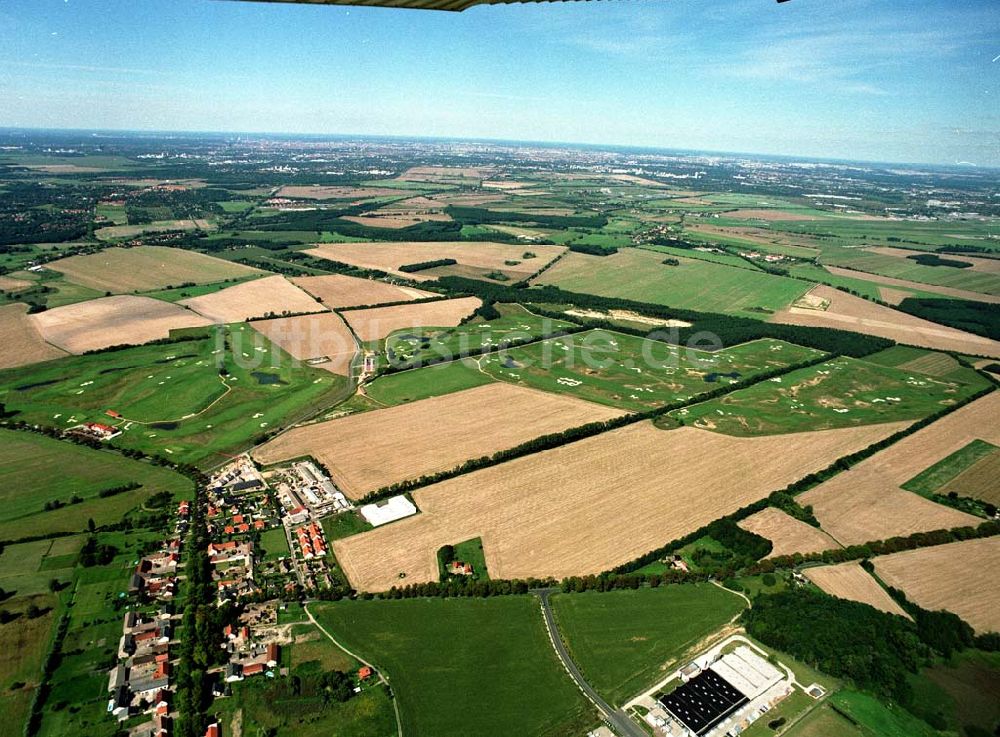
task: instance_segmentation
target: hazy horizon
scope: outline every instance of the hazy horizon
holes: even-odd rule
[[[459,14],[374,8],[185,0],[169,3],[159,0],[11,0],[0,7],[0,95],[15,103],[0,109],[0,126],[13,128],[416,138],[477,140],[690,151],[880,163],[1000,166],[1000,115],[996,112],[1000,11],[994,3],[979,1],[956,7],[945,1],[801,0],[779,5],[771,0],[712,3],[680,0],[644,5],[616,2],[481,6]]]

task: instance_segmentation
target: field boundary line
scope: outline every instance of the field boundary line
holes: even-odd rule
[[[378,673],[380,682],[391,688],[388,677],[384,673],[382,669],[376,667],[371,663],[348,649],[332,636],[326,628],[318,622],[308,608],[308,604],[303,604],[303,609],[311,623],[337,647],[351,657]],[[397,725],[397,733],[398,737],[403,737],[402,723],[400,718],[397,699],[393,691],[392,699]]]

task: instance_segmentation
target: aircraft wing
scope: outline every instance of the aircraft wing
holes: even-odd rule
[[[492,4],[511,4],[566,1],[567,0],[255,0],[257,1],[308,4],[348,5],[357,6],[371,6],[428,10],[462,11],[475,5]],[[781,3],[788,0],[776,0]]]

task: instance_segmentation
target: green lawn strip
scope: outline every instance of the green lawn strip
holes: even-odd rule
[[[495,379],[477,369],[474,359],[465,359],[389,374],[381,377],[365,387],[366,394],[372,399],[386,406],[390,406],[455,392],[490,383]]]
[[[981,389],[985,380],[971,384],[925,376],[846,357],[838,357],[734,392],[725,396],[673,412],[672,416],[687,424],[728,434],[742,436],[791,433],[908,420],[918,420],[959,401]]]
[[[95,450],[35,433],[0,429],[0,539],[10,539],[48,532],[81,531],[90,517],[98,525],[117,520],[125,512],[160,492],[168,492],[177,498],[193,491],[190,480],[173,471],[144,462],[128,459],[115,452]],[[131,483],[140,483],[142,487],[103,498],[98,494]],[[44,510],[45,503],[67,503],[65,507],[49,511]],[[74,495],[84,501],[77,504],[68,504]]]
[[[466,735],[489,736],[582,734],[596,723],[596,715],[564,671],[549,641],[536,598],[527,595],[481,599],[420,599],[363,601],[314,604],[312,611],[320,623],[349,649],[384,669],[399,703],[403,735]],[[480,707],[470,709],[465,702],[473,698]]]
[[[746,607],[742,598],[711,584],[703,583],[665,586],[632,590],[554,595],[551,600],[561,636],[577,665],[594,688],[611,703],[622,704],[670,672],[663,666],[673,665],[694,646],[728,622]]]
[[[1000,448],[980,439],[976,439],[943,459],[934,464],[903,484],[902,488],[922,495],[928,496],[937,492],[948,483],[980,460],[1000,450]]]

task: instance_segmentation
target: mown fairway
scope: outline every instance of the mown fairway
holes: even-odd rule
[[[561,635],[574,661],[594,688],[614,705],[623,703],[668,674],[670,669],[681,664],[676,661],[693,647],[735,617],[746,605],[741,597],[710,584],[690,584],[597,593],[559,594],[552,597],[552,603]]]
[[[483,370],[497,379],[630,410],[641,411],[691,397],[760,373],[822,356],[822,352],[771,339],[759,340],[711,353],[673,346],[662,342],[604,330],[591,331],[547,340],[484,357],[480,362]]]
[[[403,734],[415,735],[538,736],[583,734],[598,721],[595,713],[563,670],[548,639],[537,599],[528,595],[482,599],[415,599],[391,601],[361,601],[311,605],[311,609],[319,622],[346,647],[385,671],[399,703]]]
[[[985,380],[974,374],[975,384],[946,380],[877,365],[860,360],[843,357],[796,371],[671,414],[686,424],[732,435],[761,435],[799,432],[905,420],[917,420],[957,402],[984,386]]]
[[[217,453],[237,449],[258,435],[312,409],[345,385],[346,379],[324,371],[299,364],[249,327],[239,323],[225,329],[225,346],[213,336],[167,345],[141,347],[62,359],[38,366],[0,371],[0,399],[9,409],[18,411],[17,419],[65,429],[89,420],[122,427],[124,434],[113,441],[116,445],[167,454],[177,461],[196,462],[220,459]],[[121,419],[106,415],[107,410],[120,413]],[[228,374],[219,373],[222,366]]]
[[[569,291],[624,298],[688,309],[753,317],[780,310],[797,299],[808,290],[810,284],[785,277],[772,275],[750,268],[738,268],[696,259],[681,258],[678,266],[663,265],[663,254],[629,248],[610,256],[592,256],[570,253],[538,278],[537,283],[554,285]]]
[[[193,493],[193,485],[190,480],[170,470],[143,462],[127,459],[113,452],[101,452],[32,433],[0,430],[0,540],[57,532],[84,530],[89,517],[98,525],[117,521],[125,513],[158,492],[168,492],[177,497]],[[143,485],[139,488],[100,498],[100,492],[135,482]],[[67,505],[50,511],[44,510],[45,504],[59,501]],[[83,501],[69,504],[74,496]]]
[[[429,360],[452,359],[479,353],[483,347],[494,347],[506,342],[530,339],[577,327],[573,323],[537,316],[518,304],[497,305],[501,317],[488,321],[477,320],[456,328],[418,328],[396,332],[385,340],[385,353],[391,365],[418,365]]]
[[[472,359],[466,359],[409,370],[384,376],[365,387],[365,394],[380,404],[390,406],[446,394],[476,387],[492,382],[493,378],[477,368],[476,362]]]

